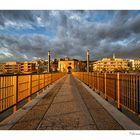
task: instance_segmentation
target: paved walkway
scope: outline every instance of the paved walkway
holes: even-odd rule
[[[67,76],[58,82],[52,90],[45,96],[28,112],[9,129],[16,130],[69,130],[121,130],[123,129],[97,101],[95,100],[91,94],[89,94],[85,87],[83,87],[81,83],[75,79],[72,75],[68,74]]]

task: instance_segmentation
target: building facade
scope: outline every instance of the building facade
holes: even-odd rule
[[[78,60],[76,59],[66,58],[62,58],[64,59],[60,59],[58,62],[58,71],[63,72],[74,72],[81,71],[85,71],[86,63]]]
[[[140,71],[140,59],[130,59],[129,61],[129,65],[133,71]]]
[[[21,61],[20,66],[21,73],[35,73],[36,72],[36,68],[35,63],[24,61],[26,62],[22,62]]]
[[[114,58],[114,57],[112,58],[104,58],[93,63],[93,71],[96,72],[107,72],[109,73],[123,71],[128,70],[129,66],[128,68],[128,61],[124,59],[118,58]]]
[[[58,71],[63,72],[69,72],[78,71],[78,60],[74,59],[66,58],[62,59],[61,58],[58,62]]]
[[[47,72],[48,62],[47,60],[43,60],[39,59],[40,60],[32,60],[31,62],[35,64],[35,68],[37,73]]]
[[[135,59],[134,62],[133,66],[135,70],[140,70],[140,59]]]
[[[3,74],[16,74],[20,73],[20,63],[15,61],[10,61],[5,63],[4,63],[0,65],[0,73]]]

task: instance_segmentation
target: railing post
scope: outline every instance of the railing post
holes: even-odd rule
[[[91,87],[93,90],[93,72],[91,72]]]
[[[90,89],[92,86],[91,87],[92,80],[92,72],[90,72]]]
[[[49,84],[50,86],[53,82],[52,72],[51,74],[50,72],[50,84]]]
[[[105,100],[108,100],[107,97],[106,84],[106,73],[104,73],[104,81],[105,93]]]
[[[43,78],[44,76],[44,86],[43,90],[45,90],[45,72]]]
[[[49,84],[48,77],[48,72],[46,75],[46,85],[48,88],[48,82]]]
[[[91,87],[91,71],[89,74],[89,87]]]
[[[47,77],[48,77],[48,81],[47,79],[48,83],[47,86],[48,84],[48,88],[52,82],[51,77],[52,76],[50,72]]]
[[[91,74],[91,87],[93,90],[93,71]]]
[[[97,73],[97,88],[98,94],[100,94],[99,87],[99,73]]]
[[[39,95],[40,89],[40,74],[38,74],[38,90],[37,95]]]
[[[120,81],[119,75],[119,71],[117,74],[117,106],[118,110],[121,110],[120,99],[120,88],[119,85],[120,87],[119,81],[120,83],[119,79]]]
[[[138,81],[137,94],[137,103],[138,101],[137,106],[137,108],[138,112],[137,110],[139,118],[140,116],[140,77],[138,75],[137,78],[138,76]]]
[[[32,101],[31,100],[32,90],[32,75],[29,75],[29,93],[28,102]]]
[[[84,72],[82,72],[82,83],[84,79]]]
[[[95,73],[93,71],[92,76],[92,89],[95,90],[95,85],[93,84],[95,83],[94,79],[95,81],[94,77]]]
[[[13,108],[13,112],[16,112],[17,111],[18,97],[18,78],[17,74],[14,78],[14,104],[15,104]]]
[[[44,88],[46,88],[45,77],[45,72],[44,75]]]
[[[89,87],[89,71],[88,74],[88,80],[87,78],[88,82],[87,81],[88,85]]]

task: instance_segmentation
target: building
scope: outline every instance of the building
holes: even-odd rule
[[[55,61],[51,61],[50,66],[50,71],[53,72],[57,72],[58,70],[58,60],[56,59],[53,60]]]
[[[140,71],[140,59],[130,59],[129,61],[129,65],[131,69],[133,72],[136,71]]]
[[[22,62],[21,61],[20,66],[21,73],[35,73],[36,72],[36,68],[35,63],[24,61],[26,62]]]
[[[0,64],[0,73],[3,74],[16,74],[20,73],[20,63],[15,61],[11,61],[4,63]]]
[[[140,70],[140,59],[135,59],[133,65],[134,69],[136,70]]]
[[[2,74],[6,73],[5,64],[6,63],[0,63],[0,74]]]
[[[69,72],[78,71],[78,60],[74,59],[66,58],[62,58],[64,59],[60,59],[58,62],[58,71],[65,72]]]
[[[85,71],[86,63],[83,62],[76,59],[72,59],[67,57],[66,58],[60,59],[58,62],[58,71],[65,72],[72,72],[81,71]]]
[[[47,72],[48,61],[47,60],[43,60],[39,59],[40,60],[32,60],[31,62],[35,64],[35,68],[37,73]]]
[[[128,68],[128,61],[124,59],[120,58],[115,58],[115,56],[112,57],[114,58],[104,58],[93,63],[93,71],[96,72],[106,72],[110,73],[115,72],[126,72],[124,71],[128,70],[129,66]]]
[[[89,72],[93,72],[93,67],[94,63],[98,60],[91,60],[89,63]]]

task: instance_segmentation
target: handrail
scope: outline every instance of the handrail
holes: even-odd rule
[[[96,73],[78,72],[73,72],[73,75],[77,77],[78,79],[82,81],[89,86],[99,94],[102,94],[105,99],[115,101],[113,102],[117,104],[116,106],[120,111],[123,107],[124,108],[134,113],[135,114],[140,115],[140,74],[136,74],[114,73]]]
[[[32,95],[40,91],[48,86],[65,75],[65,73],[41,73],[39,74],[25,74],[7,75],[0,75],[0,113],[1,113],[12,107],[14,108],[14,112],[15,110],[16,112],[18,103],[22,101],[27,98],[30,100]]]

